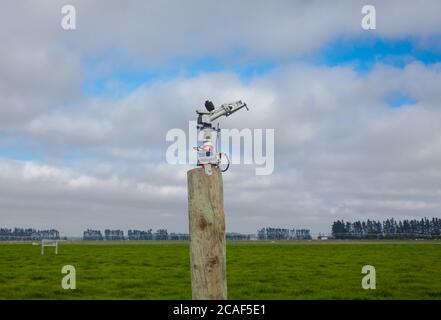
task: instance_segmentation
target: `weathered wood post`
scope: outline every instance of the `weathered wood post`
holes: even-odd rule
[[[218,167],[212,167],[212,175],[205,174],[204,169],[200,168],[192,169],[187,172],[188,186],[188,200],[189,222],[190,244],[190,257],[192,290],[192,298],[195,300],[223,300],[227,298],[226,265],[225,224],[223,197],[223,186],[222,175]]]

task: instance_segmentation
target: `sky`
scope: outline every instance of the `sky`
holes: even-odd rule
[[[217,105],[234,100],[246,101],[251,110],[220,121],[227,128],[275,129],[274,173],[258,177],[254,165],[235,165],[223,176],[227,231],[253,233],[265,226],[311,229],[311,233],[329,232],[333,220],[402,219],[441,216],[441,18],[441,2],[437,0],[417,1],[221,1],[123,1],[110,0],[30,1],[2,0],[0,6],[0,227],[56,228],[64,235],[78,236],[86,229],[166,229],[177,232],[188,232],[186,171],[192,166],[168,164],[165,159],[167,131],[174,128],[186,129],[207,98]],[[67,3],[76,8],[76,30],[63,30],[61,9]],[[376,8],[376,30],[363,30],[361,9],[367,3]]]

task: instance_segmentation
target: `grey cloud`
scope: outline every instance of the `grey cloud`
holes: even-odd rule
[[[288,58],[309,53],[340,37],[362,37],[364,33],[360,26],[362,8],[366,1],[342,1],[337,3],[325,1],[279,1],[275,3],[264,1],[224,1],[217,4],[199,0],[185,1],[172,1],[165,4],[158,1],[140,2],[135,0],[125,1],[99,1],[75,0],[68,2],[77,8],[77,31],[66,32],[60,28],[61,8],[66,3],[58,0],[45,3],[5,1],[0,18],[3,26],[0,36],[8,38],[8,43],[46,44],[76,53],[89,61],[96,61],[97,71],[105,72],[110,62],[113,69],[129,64],[151,66],[169,62],[171,58],[184,57],[192,58],[213,55],[233,61],[238,60],[237,51],[243,53],[245,59],[262,58]],[[369,2],[377,7],[378,23],[376,34],[388,37],[419,37],[423,42],[440,33],[441,23],[438,16],[441,6],[438,0],[425,1],[423,5],[417,2],[388,0]],[[14,33],[15,37],[8,37],[10,31]]]
[[[13,130],[24,125],[26,121],[49,110],[64,106],[75,101],[79,101],[81,95],[79,88],[81,77],[79,70],[79,64],[76,58],[60,52],[47,51],[40,48],[25,47],[21,48],[7,48],[2,47],[3,54],[0,63],[0,128],[9,130]]]
[[[402,69],[377,64],[372,72],[359,76],[350,66],[330,68],[286,61],[306,55],[338,38],[363,36],[360,26],[362,2],[350,1],[336,5],[321,1],[283,1],[269,6],[267,2],[230,1],[214,5],[204,1],[176,2],[171,9],[158,2],[74,1],[78,15],[78,31],[66,32],[59,27],[62,1],[44,2],[4,1],[0,17],[0,127],[5,134],[27,139],[44,150],[44,159],[26,162],[0,159],[0,218],[3,226],[55,227],[68,234],[78,234],[86,227],[156,228],[163,227],[178,231],[187,230],[185,166],[164,165],[166,131],[172,128],[187,128],[187,120],[194,120],[194,111],[208,97],[218,103],[238,99],[245,100],[251,107],[250,113],[240,113],[221,123],[223,127],[274,128],[276,133],[276,173],[267,177],[255,176],[253,166],[234,166],[225,176],[225,202],[228,230],[250,232],[266,225],[309,227],[315,232],[328,230],[333,219],[439,216],[441,141],[439,108],[441,76],[440,65],[411,63]],[[184,72],[170,79],[153,81],[131,90],[112,82],[108,90],[124,93],[116,96],[88,97],[81,94],[82,80],[88,76],[100,78],[131,67],[162,69],[174,58],[191,60],[212,54],[234,65],[273,58],[285,62],[281,67],[245,82],[229,71],[188,76]],[[436,40],[441,26],[439,1],[426,1],[424,6],[416,2],[377,1],[378,26],[377,35],[399,39],[415,37],[423,47],[432,39]],[[402,92],[416,100],[414,105],[392,110],[385,102],[386,96]]]
[[[122,203],[137,202],[123,192],[116,198],[105,187],[113,177],[130,181],[129,189],[147,181],[154,186],[178,186],[185,192],[185,167],[163,165],[159,168],[147,156],[148,152],[161,156],[166,152],[165,131],[173,127],[186,128],[188,119],[192,119],[194,106],[203,99],[201,92],[213,94],[216,101],[223,101],[229,97],[240,97],[249,103],[251,111],[223,121],[228,127],[276,128],[276,168],[274,175],[267,177],[254,176],[253,167],[234,166],[225,176],[226,209],[230,228],[251,231],[265,224],[292,224],[310,227],[324,232],[333,218],[359,218],[365,216],[376,218],[410,215],[436,215],[440,205],[437,197],[441,189],[439,182],[440,139],[439,108],[431,102],[437,99],[440,74],[437,66],[426,67],[416,63],[401,70],[379,65],[369,75],[358,75],[349,68],[316,67],[300,64],[259,77],[249,83],[243,83],[232,74],[207,74],[192,78],[180,78],[143,87],[118,101],[93,101],[93,108],[99,117],[89,117],[88,122],[83,122],[90,109],[86,106],[78,112],[65,115],[69,125],[57,117],[40,118],[43,135],[31,130],[32,136],[44,144],[54,143],[51,137],[59,137],[58,147],[67,152],[86,146],[93,147],[89,152],[96,152],[97,161],[77,160],[73,165],[78,171],[105,180],[89,195],[99,203],[109,196]],[[170,200],[146,197],[145,208],[156,208],[145,213],[145,221],[153,221],[161,215],[178,215],[185,226],[185,195],[176,198],[170,193]],[[401,90],[412,94],[420,92],[416,105],[392,109],[383,102],[387,93]],[[99,127],[99,123],[107,123],[109,130],[98,130],[100,139],[94,140],[93,128]],[[83,139],[77,140],[77,132],[84,133]],[[127,153],[139,155],[128,160]],[[168,207],[168,201],[175,203],[175,207]],[[174,175],[178,167],[181,173]]]

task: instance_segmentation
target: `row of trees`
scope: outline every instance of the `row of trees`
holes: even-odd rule
[[[105,240],[124,240],[124,232],[121,230],[111,230],[107,229],[104,231],[105,237],[104,235]]]
[[[403,220],[397,221],[393,219],[388,219],[383,222],[371,220],[363,221],[347,222],[340,220],[333,222],[332,227],[332,234],[334,238],[339,239],[441,239],[441,218],[435,218],[429,219],[425,218],[420,220]]]
[[[89,229],[83,232],[83,240],[189,240],[189,234],[173,233],[168,233],[167,229],[160,229],[155,232],[150,229],[146,231],[140,230],[128,230],[127,236],[128,237],[124,236],[124,231],[120,230],[112,230],[106,229],[104,232],[104,238],[100,230],[93,230]]]
[[[83,232],[83,240],[189,240],[189,234],[185,233],[168,233],[167,229],[160,229],[155,232],[151,229],[147,230],[128,230],[127,237],[124,236],[124,232],[121,230],[110,230],[106,229],[103,236],[100,230],[91,230],[89,229]],[[226,240],[251,240],[254,236],[249,234],[244,234],[232,232],[233,233],[226,233]]]
[[[306,240],[311,239],[310,230],[308,229],[293,229],[275,228],[271,228],[263,228],[260,230],[258,230],[257,236],[258,240]]]
[[[251,240],[253,237],[253,235],[247,234],[243,234],[235,232],[230,232],[232,233],[226,233],[226,240]]]
[[[15,229],[0,228],[0,241],[11,241],[34,240],[38,240],[47,239],[56,240],[60,239],[59,232],[53,229],[49,230],[38,230],[30,228],[13,228]]]

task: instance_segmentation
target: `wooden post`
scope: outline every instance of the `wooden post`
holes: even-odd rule
[[[225,221],[223,199],[223,186],[222,175],[219,168],[213,167],[212,175],[206,175],[203,168],[199,168],[193,169],[187,172],[188,185],[188,199],[189,221],[190,243],[190,257],[192,288],[192,298],[195,300],[225,300],[227,296],[226,271]]]

